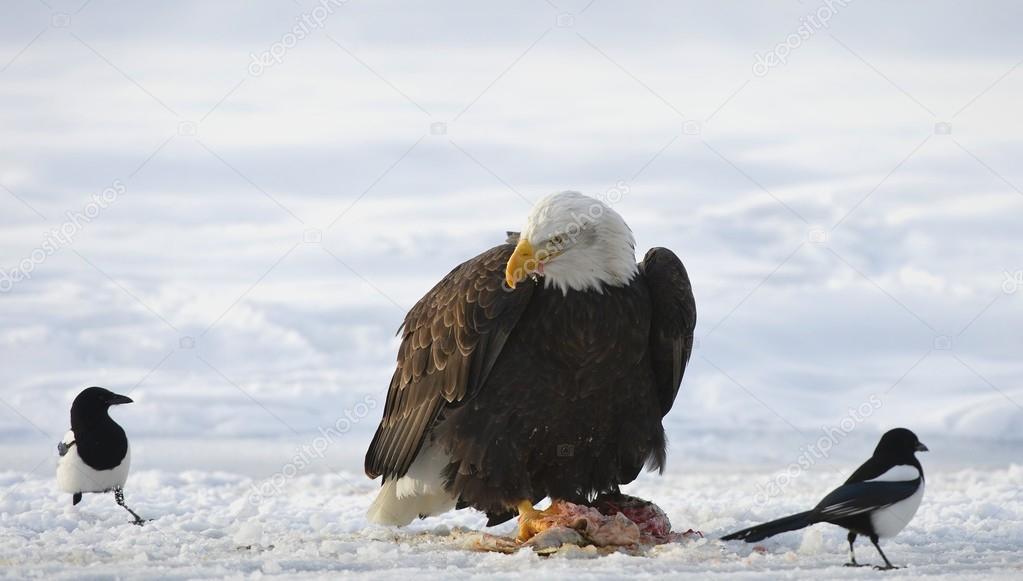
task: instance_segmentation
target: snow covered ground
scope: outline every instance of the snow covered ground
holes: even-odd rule
[[[322,4],[311,1],[248,3],[16,0],[0,8],[0,575],[198,575],[386,570],[403,577],[431,566],[444,575],[584,571],[613,576],[626,563],[640,571],[868,577],[872,572],[828,568],[844,559],[840,533],[822,528],[773,540],[764,556],[710,542],[662,549],[651,559],[616,557],[580,562],[466,553],[444,535],[391,537],[361,521],[374,484],[361,477],[361,458],[379,416],[397,345],[393,336],[406,310],[451,267],[520,228],[531,200],[564,188],[616,198],[641,247],[668,246],[683,258],[693,278],[700,314],[697,348],[667,426],[672,442],[666,478],[645,478],[633,491],[663,504],[677,524],[716,534],[811,503],[865,457],[883,429],[910,426],[935,451],[924,458],[931,482],[921,513],[890,551],[914,573],[1018,577],[1023,415],[1023,268],[1022,68],[1019,4],[831,2],[684,3],[559,0],[511,3],[347,1],[295,39],[294,28]],[[52,487],[54,455],[75,393],[94,383],[132,396],[137,402],[114,413],[132,438],[134,468],[127,497],[157,521],[141,531],[127,525],[114,504],[93,498],[73,511]],[[464,513],[420,523],[412,531],[481,524]],[[834,11],[823,27],[800,29],[825,4]],[[810,454],[815,460],[792,479],[778,475]],[[266,500],[246,509],[253,487]],[[764,504],[752,498],[780,487]]]
[[[544,559],[527,550],[511,556],[470,552],[465,546],[485,521],[477,512],[463,511],[421,521],[401,532],[368,525],[362,514],[376,487],[356,474],[302,475],[290,481],[280,495],[252,499],[253,480],[228,473],[142,471],[132,478],[128,504],[153,521],[142,528],[134,527],[110,497],[88,497],[77,509],[54,491],[50,480],[13,473],[0,474],[5,493],[0,502],[0,567],[9,577],[67,579],[108,577],[182,579],[209,576],[315,578],[345,573],[359,578],[517,578],[525,574],[533,578],[616,578],[689,573],[708,578],[878,579],[874,570],[844,568],[846,549],[844,531],[824,524],[763,542],[764,553],[742,543],[721,543],[711,537],[750,523],[805,509],[845,476],[829,467],[798,479],[782,495],[763,507],[749,505],[756,484],[776,477],[769,472],[710,469],[640,479],[629,491],[658,501],[678,527],[702,529],[709,538],[658,547],[642,558],[623,554],[601,557],[582,550]],[[1023,543],[1023,465],[1006,468],[931,471],[926,499],[915,521],[895,540],[883,546],[891,559],[906,569],[884,574],[884,578],[1019,579],[1023,572],[1020,548]],[[861,562],[880,562],[870,543],[861,543],[857,556]],[[508,522],[491,532],[508,533],[514,525]]]

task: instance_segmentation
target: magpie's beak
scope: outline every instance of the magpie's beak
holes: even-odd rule
[[[126,396],[114,394],[107,400],[108,405],[117,405],[124,404],[133,403],[132,399]]]
[[[918,452],[925,452],[929,451],[928,447],[922,443],[918,442],[918,443],[915,449]]]

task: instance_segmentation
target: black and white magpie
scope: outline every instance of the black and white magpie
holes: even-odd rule
[[[915,453],[928,451],[913,432],[904,428],[896,428],[883,435],[872,456],[847,479],[844,484],[830,493],[813,509],[739,531],[726,536],[722,540],[743,540],[747,542],[756,542],[783,532],[796,530],[821,522],[836,524],[848,530],[850,561],[846,566],[858,566],[854,552],[854,543],[858,535],[868,536],[886,564],[878,570],[895,569],[878,544],[879,539],[894,537],[911,521],[920,505],[924,490],[924,473]]]
[[[125,505],[123,490],[128,474],[130,463],[130,448],[125,432],[108,414],[110,406],[134,402],[126,396],[119,395],[100,387],[89,387],[81,392],[73,402],[70,414],[71,429],[57,447],[59,455],[57,470],[57,478],[60,489],[73,495],[73,505],[77,505],[82,499],[82,493],[97,493],[114,492],[116,502],[130,513],[134,518],[133,524],[142,525],[145,521]]]

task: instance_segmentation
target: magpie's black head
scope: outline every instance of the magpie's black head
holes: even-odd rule
[[[928,451],[927,447],[919,441],[918,437],[910,430],[903,428],[895,428],[885,433],[882,437],[874,453],[874,456],[880,456],[895,460],[912,458],[916,452],[923,452]]]
[[[88,424],[107,416],[107,412],[110,406],[130,403],[134,401],[126,396],[117,394],[100,387],[89,387],[81,392],[75,399],[71,408],[71,415],[72,429],[76,424]]]

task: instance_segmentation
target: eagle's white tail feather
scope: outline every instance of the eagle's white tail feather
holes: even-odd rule
[[[443,492],[443,480],[441,475],[445,467],[450,463],[450,459],[439,446],[424,446],[417,455],[406,474],[396,481],[397,485],[396,492],[399,499],[415,496],[435,495]]]
[[[441,473],[449,460],[442,450],[435,447],[423,447],[405,476],[396,480],[386,481],[366,514],[371,522],[384,525],[403,526],[418,518],[447,512],[455,507],[456,502],[444,489]]]
[[[378,524],[396,526],[403,526],[409,524],[418,517],[440,514],[454,508],[456,501],[444,492],[432,494],[409,496],[400,499],[397,494],[398,481],[385,482],[366,515],[370,521]]]

